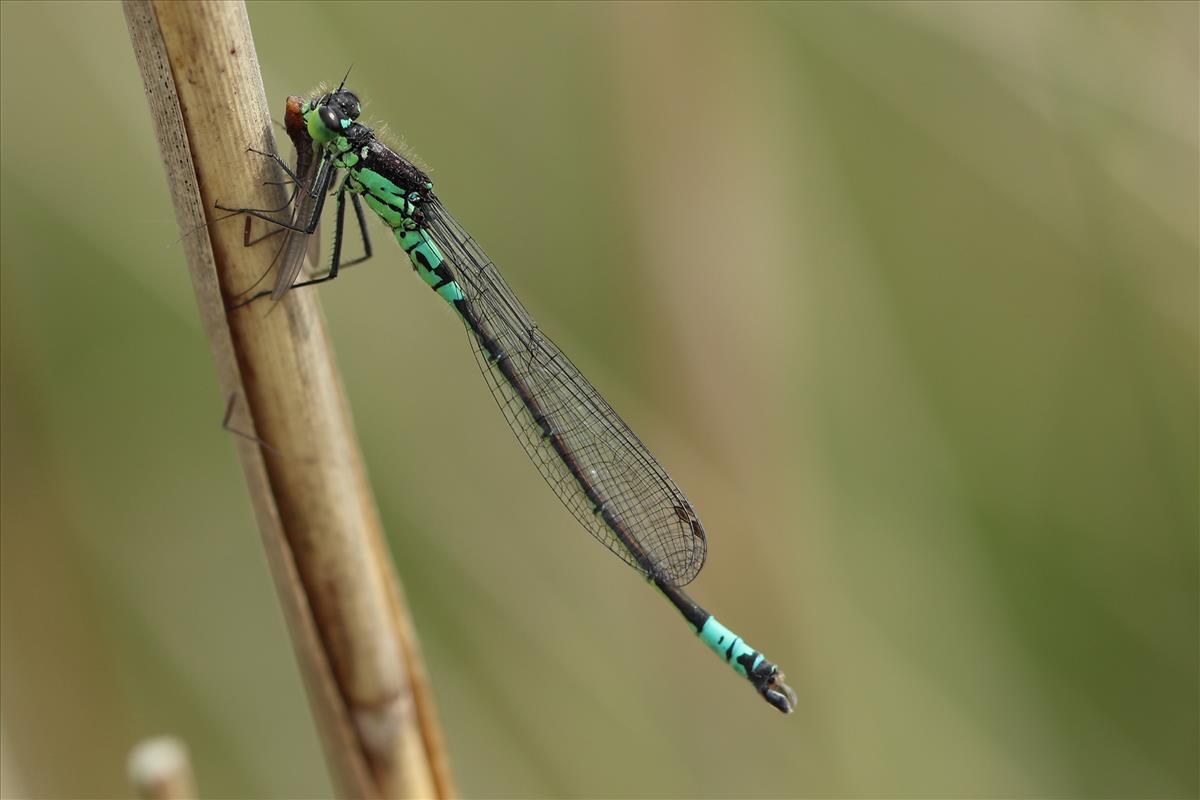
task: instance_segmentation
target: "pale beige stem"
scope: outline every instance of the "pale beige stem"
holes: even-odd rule
[[[214,203],[274,208],[285,202],[282,187],[260,185],[274,174],[266,160],[246,152],[247,146],[273,152],[270,118],[245,10],[241,3],[125,0],[126,14],[155,123],[200,310],[225,394],[245,398],[231,425],[270,444],[278,453],[265,452],[252,441],[231,437],[238,447],[257,519],[337,791],[344,797],[451,797],[454,791],[434,707],[403,596],[390,560],[314,290],[290,292],[277,304],[265,300],[229,313],[225,309],[270,268],[274,246],[244,247],[242,219],[224,222]]]

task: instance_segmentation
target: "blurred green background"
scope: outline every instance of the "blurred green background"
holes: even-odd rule
[[[526,462],[479,377],[462,330],[377,227],[378,258],[321,291],[373,481],[424,646],[462,794],[477,797],[1197,797],[1199,752],[1197,4],[648,5],[253,3],[249,9],[268,92],[281,117],[284,97],[341,77],[349,63],[368,115],[432,166],[439,193],[500,265],[533,313],[669,467],[704,516],[711,553],[694,595],[785,668],[801,702],[792,718],[778,716],[694,640],[666,603],[582,532]],[[315,797],[330,789],[257,535],[196,311],[145,99],[118,4],[0,4],[3,349],[2,784],[5,797],[125,796],[124,756],[139,737],[170,731],[189,743],[204,797]],[[427,425],[431,403],[453,428]]]

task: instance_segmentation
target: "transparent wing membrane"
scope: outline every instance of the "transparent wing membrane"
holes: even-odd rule
[[[690,502],[653,455],[558,347],[541,332],[484,252],[438,201],[427,206],[428,231],[437,242],[466,298],[459,306],[466,317],[475,357],[500,409],[523,448],[557,496],[590,533],[613,552],[646,575],[662,577],[680,587],[699,574],[706,556],[706,534]]]
[[[283,233],[285,240],[277,256],[278,270],[271,296],[276,301],[289,291],[296,282],[306,261],[314,269],[319,269],[321,260],[319,229],[308,235],[301,232],[284,228]],[[318,198],[313,192],[312,180],[315,176],[315,166],[306,174],[302,174],[289,221],[294,226],[302,226],[312,217]]]

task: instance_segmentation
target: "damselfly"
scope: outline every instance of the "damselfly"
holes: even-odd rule
[[[480,247],[445,209],[424,172],[378,140],[370,128],[356,121],[362,110],[357,96],[343,86],[306,102],[290,96],[286,123],[298,151],[296,171],[272,155],[298,187],[289,220],[273,219],[269,210],[219,207],[265,219],[283,227],[288,238],[279,254],[278,279],[270,294],[277,299],[292,287],[331,280],[344,265],[340,263],[347,197],[353,205],[365,245],[365,257],[371,255],[362,206],[364,202],[390,228],[420,277],[456,311],[468,330],[477,362],[504,416],[523,448],[560,500],[593,536],[642,574],[676,607],[702,641],[747,679],[767,702],[786,714],[797,700],[778,668],[693,601],[681,588],[695,578],[705,563],[707,536],[691,503],[653,455],[560,349],[541,331]],[[295,284],[309,237],[316,229],[322,208],[339,174],[344,176],[334,193],[337,208],[331,267],[326,276]]]

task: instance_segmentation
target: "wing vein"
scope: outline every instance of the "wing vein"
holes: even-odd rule
[[[466,298],[466,306],[479,333],[468,330],[477,362],[501,411],[525,451],[560,500],[595,538],[632,566],[647,575],[654,574],[681,586],[691,581],[703,566],[707,549],[705,532],[691,504],[656,458],[552,340],[543,334],[478,244],[436,200],[427,207],[428,231],[438,244]],[[505,368],[490,350],[488,339],[510,360]]]

